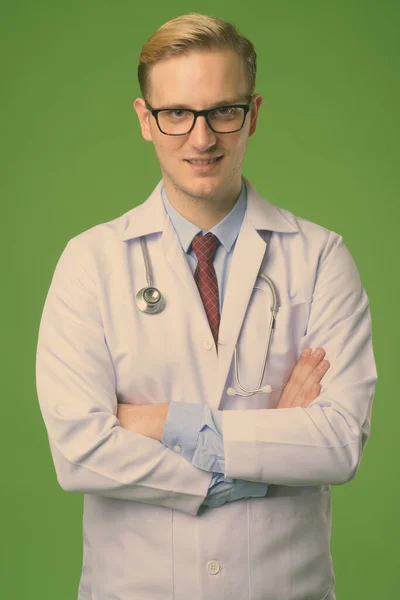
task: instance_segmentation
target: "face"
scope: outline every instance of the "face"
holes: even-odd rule
[[[226,134],[215,133],[209,127],[204,117],[198,117],[194,128],[189,134],[177,137],[165,135],[159,130],[155,119],[146,108],[144,100],[140,98],[136,99],[133,105],[138,115],[144,140],[153,142],[161,168],[165,188],[169,199],[174,198],[182,202],[192,199],[209,200],[222,204],[234,196],[238,197],[241,187],[241,170],[248,139],[256,130],[257,115],[262,102],[262,97],[258,94],[253,97],[251,109],[247,114],[243,128],[237,132]],[[219,51],[192,52],[185,56],[175,57],[160,61],[153,66],[150,75],[151,89],[148,101],[153,108],[184,107],[199,110],[230,104],[246,104],[248,91],[246,72],[241,58],[232,50],[217,50]],[[209,159],[223,155],[210,170],[202,171],[192,167],[188,159]]]

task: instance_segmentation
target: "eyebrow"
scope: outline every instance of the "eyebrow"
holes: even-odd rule
[[[243,101],[236,99],[228,99],[222,100],[216,104],[212,104],[207,108],[215,108],[220,107],[226,105],[245,104],[249,96],[243,97]],[[181,103],[174,104],[169,104],[162,107],[164,109],[171,109],[175,108],[184,109],[189,109],[193,110],[192,107],[187,104]]]

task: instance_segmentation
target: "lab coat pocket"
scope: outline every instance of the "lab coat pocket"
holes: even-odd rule
[[[330,549],[331,525],[331,493],[328,487],[292,487],[271,485],[265,498],[251,498],[251,511],[250,524],[252,584],[256,598],[269,597],[279,600],[321,600],[334,585],[334,575]],[[268,563],[268,576],[261,566]]]

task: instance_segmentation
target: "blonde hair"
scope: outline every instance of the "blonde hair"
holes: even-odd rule
[[[160,60],[180,55],[186,55],[191,51],[197,51],[227,49],[233,49],[243,60],[246,68],[248,79],[248,90],[249,96],[253,95],[255,86],[256,74],[256,54],[254,46],[247,38],[240,34],[236,27],[232,23],[212,16],[195,13],[190,13],[170,20],[161,26],[144,44],[139,58],[138,77],[142,97],[147,101],[150,94],[150,84],[149,75],[152,66]]]

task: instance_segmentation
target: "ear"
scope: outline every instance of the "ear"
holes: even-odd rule
[[[258,112],[260,107],[263,102],[263,99],[260,94],[256,94],[253,98],[252,101],[252,105],[250,110],[251,114],[251,122],[249,132],[249,137],[253,135],[255,133],[257,124]]]
[[[147,141],[153,141],[150,125],[149,121],[151,117],[151,113],[149,111],[146,107],[144,100],[142,98],[138,98],[134,101],[133,106],[138,116],[142,134],[143,138]]]

